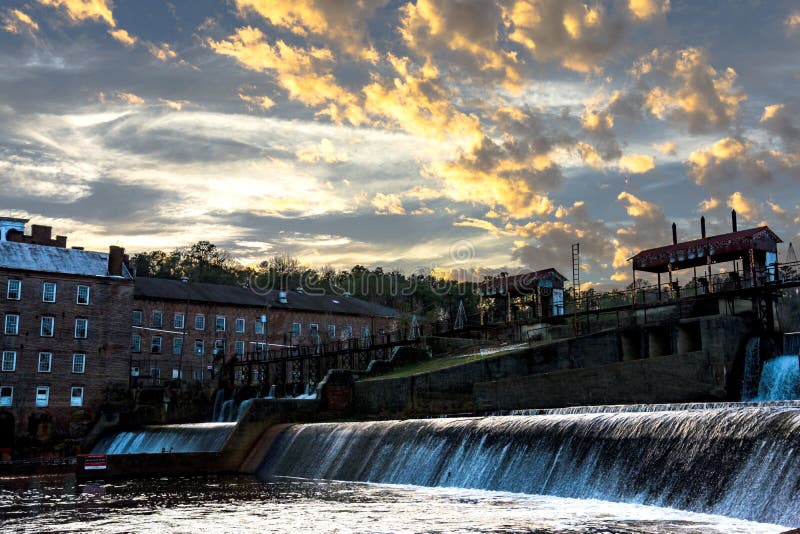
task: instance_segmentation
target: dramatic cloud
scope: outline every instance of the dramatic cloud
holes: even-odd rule
[[[749,141],[732,138],[726,138],[718,141],[709,147],[692,152],[688,157],[689,173],[694,179],[697,185],[708,186],[716,186],[738,182],[746,182],[762,184],[770,180],[772,174],[763,158],[764,154],[757,154]]]
[[[761,216],[757,205],[755,201],[747,198],[741,193],[737,191],[730,196],[727,201],[727,205],[734,210],[736,210],[737,214],[748,221],[760,218]]]
[[[637,19],[648,20],[662,15],[669,11],[670,7],[670,0],[628,0],[628,7],[631,12]]]
[[[33,32],[35,32],[39,29],[39,25],[29,15],[18,9],[10,9],[0,17],[0,23],[3,30],[12,33],[19,34],[26,30]]]
[[[647,173],[655,168],[655,160],[653,156],[638,154],[631,154],[620,157],[619,166],[622,171],[637,174]]]
[[[103,22],[109,26],[116,27],[116,22],[114,19],[110,1],[102,0],[36,0],[41,4],[58,8],[71,21],[76,23],[89,20],[99,22]]]

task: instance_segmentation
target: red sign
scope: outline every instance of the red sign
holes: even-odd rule
[[[107,458],[105,454],[100,455],[86,455],[84,462],[84,470],[105,470],[107,467]]]

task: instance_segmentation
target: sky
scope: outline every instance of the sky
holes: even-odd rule
[[[571,279],[571,244],[580,243],[581,281],[596,286],[625,286],[631,279],[629,257],[642,249],[671,243],[671,222],[676,222],[680,239],[697,239],[702,214],[712,235],[730,231],[730,209],[738,211],[739,229],[767,224],[787,243],[798,240],[800,164],[800,3],[778,1],[622,0],[618,1],[470,0],[292,0],[23,0],[0,1],[0,214],[51,225],[72,244],[103,251],[113,243],[133,252],[182,247],[204,239],[219,245],[246,265],[285,252],[314,267],[364,265],[453,276],[475,276],[498,269],[517,271],[555,267]]]

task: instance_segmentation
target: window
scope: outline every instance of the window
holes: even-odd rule
[[[197,315],[195,318],[195,329],[201,331],[205,329],[205,317],[202,315]]]
[[[237,318],[235,324],[235,332],[238,333],[244,333],[245,331],[245,319],[243,318]]]
[[[197,355],[203,355],[204,353],[204,341],[202,340],[195,340],[194,345],[194,353]]]
[[[348,339],[352,338],[352,326],[348,325],[347,325],[343,327],[343,334],[346,339]]]
[[[90,290],[89,286],[79,285],[77,287],[77,298],[76,302],[80,305],[88,305],[90,301]]]
[[[368,326],[366,325],[362,325],[361,330],[361,338],[368,338],[370,335],[370,331]]]
[[[51,372],[52,364],[52,353],[48,352],[40,352],[38,356],[38,373],[47,373]]]
[[[9,279],[7,286],[7,300],[20,300],[21,296],[21,288],[22,282],[19,280]]]
[[[245,351],[245,346],[244,341],[238,340],[236,341],[235,342],[235,354],[239,355],[243,355]]]
[[[334,324],[328,324],[327,326],[327,330],[329,338],[335,338],[336,336],[336,325]]]
[[[175,313],[174,316],[174,328],[179,329],[184,329],[185,321],[185,315],[182,313]]]
[[[151,352],[154,353],[161,353],[162,349],[162,336],[152,336],[151,339]]]
[[[318,334],[319,332],[319,324],[315,323],[310,323],[309,325],[309,329],[310,335],[314,336]]]
[[[132,324],[135,326],[142,326],[143,320],[143,314],[142,310],[133,310],[132,315]]]
[[[257,335],[263,335],[265,331],[264,327],[265,323],[261,321],[261,319],[260,318],[255,320],[254,327],[254,333]]]
[[[224,332],[226,329],[226,318],[223,316],[217,316],[215,322],[215,330],[218,332]]]
[[[150,374],[153,380],[153,384],[155,385],[159,385],[161,381],[161,375],[160,368],[151,368],[150,370]]]
[[[49,403],[49,386],[37,386],[36,390],[35,403],[36,407],[47,407]]]
[[[13,402],[13,387],[9,386],[0,386],[0,406],[11,406]]]
[[[44,282],[43,285],[43,293],[42,291],[43,297],[42,296],[43,302],[53,303],[56,302],[56,283],[50,282]]]
[[[88,337],[88,319],[82,318],[77,318],[75,321],[75,338],[80,339],[84,339]]]
[[[301,334],[301,323],[297,322],[293,322],[292,325],[291,329],[291,333],[295,336],[300,336]]]
[[[173,345],[172,350],[173,354],[178,355],[182,354],[183,350],[183,337],[176,337],[174,338],[173,339]]]
[[[70,400],[70,406],[75,407],[81,407],[83,404],[84,388],[79,386],[71,387]]]
[[[134,334],[132,335],[131,344],[131,351],[135,353],[137,353],[141,352],[141,336],[138,334]]]
[[[163,327],[163,314],[161,310],[152,310],[151,325],[155,327]]]
[[[173,368],[172,371],[172,379],[177,379],[182,378],[181,376],[182,374],[179,369],[175,368]]]
[[[86,369],[86,355],[82,353],[76,353],[72,355],[72,373],[78,375],[82,375]]]
[[[19,328],[19,315],[15,314],[7,314],[5,317],[5,335],[17,335]]]
[[[41,317],[40,336],[42,337],[54,337],[54,317]]]
[[[140,373],[139,367],[134,367],[131,367],[131,376],[134,377],[138,377]]]
[[[16,370],[16,351],[3,351],[2,356],[2,366],[0,369],[4,372],[12,372]]]
[[[202,369],[200,370],[193,370],[192,373],[192,377],[194,380],[201,381],[203,380],[203,371]]]

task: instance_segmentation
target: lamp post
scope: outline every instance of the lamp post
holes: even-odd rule
[[[186,291],[185,313],[183,319],[183,331],[182,338],[183,336],[179,357],[178,380],[180,385],[182,385],[182,361],[185,348],[185,344],[187,333],[187,328],[186,324],[188,320],[188,313],[190,296],[189,277],[185,275],[181,277],[181,282],[185,285]]]

